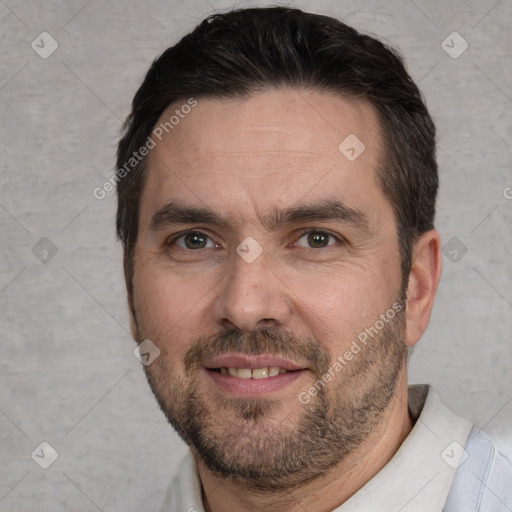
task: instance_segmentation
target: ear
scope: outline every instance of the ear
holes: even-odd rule
[[[427,328],[433,306],[435,296],[441,275],[442,267],[441,242],[439,233],[435,230],[430,230],[419,237],[414,245],[407,292],[406,321],[406,345],[411,346],[415,345]]]
[[[133,304],[133,295],[128,290],[127,294],[127,298],[130,316],[130,331],[134,340],[138,343],[138,330],[137,326],[136,313]]]
[[[138,335],[137,337],[138,330],[137,325],[136,312],[134,307],[133,292],[133,274],[128,263],[127,255],[125,250],[123,257],[125,285],[127,293],[127,301],[129,310],[130,318],[130,331],[134,340],[137,342]]]

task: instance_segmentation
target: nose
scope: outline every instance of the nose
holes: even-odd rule
[[[237,254],[234,254],[231,259],[231,264],[227,273],[218,285],[219,292],[215,299],[213,310],[215,321],[224,327],[246,331],[252,331],[264,327],[284,326],[288,321],[291,314],[291,302],[288,289],[278,276],[276,271],[269,267],[267,257],[263,254],[250,264]]]

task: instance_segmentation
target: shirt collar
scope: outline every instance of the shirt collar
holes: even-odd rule
[[[334,512],[358,512],[362,510],[378,510],[382,512],[442,512],[458,466],[464,453],[464,447],[472,427],[471,423],[455,414],[442,403],[437,392],[428,385],[409,385],[409,409],[413,418],[417,417],[414,427],[387,465]]]
[[[378,510],[382,512],[442,512],[447,497],[466,444],[472,426],[469,422],[455,414],[442,403],[437,392],[430,385],[410,385],[408,391],[408,401],[410,414],[416,421],[412,430],[393,457],[378,473],[350,498],[333,512],[359,512],[363,510]],[[204,512],[202,501],[200,480],[192,453],[189,451],[180,465],[178,473],[169,487],[160,512]]]

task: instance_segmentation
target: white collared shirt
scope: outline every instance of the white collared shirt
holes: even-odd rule
[[[475,428],[466,420],[455,414],[442,403],[437,392],[428,385],[411,385],[409,389],[409,409],[415,422],[413,429],[389,462],[359,490],[333,512],[360,512],[365,511],[400,512],[512,512],[512,464],[495,446],[483,432]],[[194,458],[189,450],[179,467],[178,472],[168,489],[159,512],[204,512],[201,494],[201,485]]]

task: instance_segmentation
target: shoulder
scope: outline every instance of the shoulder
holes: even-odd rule
[[[443,512],[510,512],[512,508],[512,462],[502,453],[498,449],[491,439],[482,431],[474,426],[465,447],[465,452],[461,463],[458,468]]]

